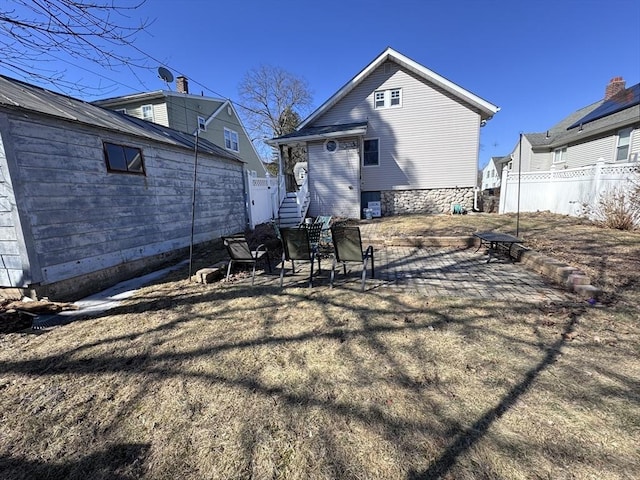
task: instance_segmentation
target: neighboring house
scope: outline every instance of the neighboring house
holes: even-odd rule
[[[65,96],[0,75],[0,287],[12,287],[57,299],[72,299],[116,283],[181,255],[184,259],[192,237],[195,244],[210,241],[245,229],[244,164],[236,155],[205,140],[199,141],[196,170],[195,138],[190,135]]]
[[[600,161],[607,163],[637,161],[640,150],[640,83],[626,89],[626,82],[620,77],[614,77],[606,87],[604,98],[569,115],[545,132],[539,133],[526,133],[521,136],[522,146],[518,140],[512,153],[514,171],[518,170],[520,153],[522,151],[522,172],[545,171],[552,169],[568,169],[593,165]]]
[[[93,104],[143,119],[190,134],[198,132],[199,136],[229,151],[243,160],[251,176],[262,178],[266,177],[266,170],[231,101],[227,100],[189,94],[188,83],[186,77],[180,76],[176,80],[177,92],[162,90],[116,97],[95,101]]]
[[[571,114],[543,133],[526,133],[521,135],[512,152],[513,167],[509,175],[503,176],[501,188],[500,212],[548,210],[555,213],[579,215],[597,210],[601,196],[614,189],[628,187],[630,180],[640,167],[640,83],[626,89],[626,82],[620,77],[614,77],[606,87],[604,98]]]
[[[509,169],[511,162],[511,156],[507,156],[505,157],[491,157],[489,161],[482,171],[482,180],[480,188],[482,191],[500,188],[502,173],[505,168]]]
[[[307,151],[309,191],[311,200],[309,211],[310,215],[329,215],[360,218],[369,202],[381,202],[382,215],[422,212],[434,213],[451,212],[451,204],[459,204],[470,210],[473,205],[481,126],[497,112],[499,108],[392,49],[388,48],[301,123],[296,132],[267,141],[274,146],[278,146],[282,157],[292,146],[303,145]]]

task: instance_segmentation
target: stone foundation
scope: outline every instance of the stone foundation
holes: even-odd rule
[[[418,213],[439,214],[452,212],[452,205],[459,204],[468,211],[472,211],[474,196],[474,187],[466,188],[433,189],[427,190],[394,190],[381,192],[381,207],[383,216]]]

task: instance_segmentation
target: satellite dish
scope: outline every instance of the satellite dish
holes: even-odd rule
[[[162,66],[158,68],[158,73],[159,77],[167,83],[169,83],[173,82],[174,78],[172,73],[166,68]]]

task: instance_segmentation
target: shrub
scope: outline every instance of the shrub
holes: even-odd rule
[[[623,190],[615,189],[602,195],[599,201],[596,211],[597,215],[604,226],[610,228],[621,230],[630,230],[634,229],[636,225],[640,224],[640,208],[638,208],[637,203],[633,198],[633,192],[626,192]]]

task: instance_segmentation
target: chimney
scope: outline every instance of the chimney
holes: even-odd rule
[[[179,93],[189,94],[188,85],[188,81],[186,77],[182,76],[178,76],[176,79],[176,88]]]
[[[610,81],[606,87],[604,100],[608,100],[626,88],[626,83],[622,77],[613,77]]]

